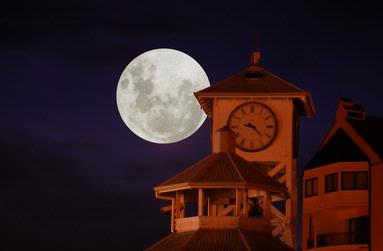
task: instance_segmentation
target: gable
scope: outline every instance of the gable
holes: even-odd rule
[[[307,164],[304,169],[306,170],[337,162],[367,161],[370,159],[366,156],[359,146],[355,144],[353,140],[349,137],[343,129],[338,129],[337,131],[326,143],[314,156]]]
[[[195,95],[201,106],[208,116],[212,116],[212,111],[213,99],[216,97],[231,97],[235,96],[244,97],[276,97],[291,98],[293,99],[298,111],[301,115],[312,116],[315,111],[311,96],[308,92],[277,76],[267,71],[263,68],[259,66],[252,66],[243,71],[195,93]]]
[[[366,142],[380,158],[383,158],[383,118],[366,116],[365,120],[356,120],[348,119],[347,121],[352,127]]]

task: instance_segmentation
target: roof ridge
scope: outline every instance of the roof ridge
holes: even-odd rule
[[[284,79],[283,79],[280,77],[266,70],[264,70],[265,72],[281,81],[296,89],[305,93],[306,93],[308,92],[303,89],[299,87],[298,87],[295,85]]]
[[[364,157],[369,158],[367,154],[363,150],[360,145],[355,142],[351,135],[342,127],[340,127],[335,131],[331,137],[329,137],[327,141],[318,149],[304,166],[304,170],[307,170],[329,165],[330,164],[339,162],[358,161],[367,161],[362,158]],[[325,157],[328,156],[331,147],[338,143],[343,145],[341,148],[345,151],[354,151],[350,154],[347,154],[347,159],[344,159],[344,155],[342,151],[337,151],[336,156],[341,158],[329,159]],[[344,144],[351,144],[346,146],[345,148]],[[354,127],[351,129],[355,131]],[[357,154],[362,154],[361,156]]]
[[[149,250],[154,248],[158,246],[166,241],[172,237],[175,233],[170,233],[172,234],[169,234],[160,240],[156,242],[144,250]]]
[[[227,80],[231,79],[237,76],[242,74],[245,71],[239,71],[241,72],[232,74],[225,78],[221,80],[220,80],[213,85],[207,87],[197,92],[198,93],[202,93],[204,90],[209,89],[215,88],[215,87],[225,83],[227,82]]]
[[[191,238],[189,238],[189,239],[186,243],[182,248],[181,251],[186,251],[190,250],[194,239],[196,239],[198,234],[200,234],[201,230],[201,228],[197,229],[196,231],[192,231],[195,233],[193,233]]]
[[[244,243],[245,243],[245,245],[248,250],[249,251],[251,251],[252,250],[246,239],[241,231],[242,230],[238,228],[236,229]]]
[[[199,166],[198,171],[198,172],[195,172],[191,178],[194,178],[196,175],[203,166],[204,165],[199,165],[201,162],[205,162],[208,161],[209,157],[214,154],[209,154],[209,155],[204,157],[204,158],[188,167],[183,170],[182,170],[178,173],[176,175],[172,176],[159,184],[156,186],[162,186],[160,185],[168,183],[182,175],[187,172],[193,169],[197,166],[197,167]]]
[[[238,168],[238,167],[234,161],[230,153],[226,153],[226,154],[229,158],[235,169],[242,180],[242,181],[246,183],[246,181],[241,173]]]
[[[355,127],[354,121],[347,120],[346,119],[344,124],[343,129],[345,132],[350,138],[361,150],[369,159],[372,163],[374,162],[374,158],[378,158],[378,162],[381,162],[382,157],[378,153],[375,148],[368,139],[368,135],[367,138],[365,134]],[[364,144],[358,144],[356,139],[348,132],[347,133],[347,129],[351,130],[355,133],[358,138],[359,136],[362,141],[367,147],[367,149],[362,145]],[[375,155],[376,156],[371,156],[371,155]],[[362,123],[365,124],[366,122]]]
[[[205,169],[207,169],[203,167],[205,166],[201,166],[198,170],[198,171],[193,174],[192,175],[190,179],[191,182],[197,177],[201,175],[202,174],[206,174],[208,170],[203,170]],[[207,161],[209,162],[209,160],[212,161],[216,161],[217,159],[217,157],[219,153],[217,154],[218,153],[213,153],[208,156],[214,156],[214,159],[213,160],[209,159]]]

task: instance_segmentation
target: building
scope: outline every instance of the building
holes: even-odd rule
[[[146,250],[266,250],[270,251],[285,250],[295,250],[296,244],[297,194],[296,159],[298,152],[298,141],[299,115],[312,116],[314,112],[313,102],[309,93],[267,71],[259,65],[260,54],[256,51],[252,56],[252,65],[247,69],[194,94],[202,108],[212,121],[211,133],[212,147],[212,154],[155,187],[156,197],[171,202],[161,210],[170,213],[170,234]]]
[[[383,209],[383,167],[382,163],[383,151],[383,135],[381,131],[383,127],[383,118],[379,118],[366,116],[364,109],[359,105],[354,104],[350,99],[339,99],[336,119],[324,138],[317,153],[305,167],[303,178],[303,204],[302,227],[302,250],[368,250],[379,251],[383,246],[383,242],[381,237],[383,221],[382,215]]]

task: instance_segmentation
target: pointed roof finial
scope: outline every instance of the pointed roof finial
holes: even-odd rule
[[[257,51],[253,51],[251,58],[251,64],[254,65],[258,65],[260,61],[261,56],[260,51],[256,50]]]

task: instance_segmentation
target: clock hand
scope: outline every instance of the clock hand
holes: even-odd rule
[[[250,123],[244,124],[245,127],[248,127],[254,129],[254,126]]]
[[[254,128],[253,128],[260,136],[261,134],[254,125]]]
[[[243,125],[250,128],[251,128],[260,135],[262,134],[257,130],[256,126],[250,123],[250,122],[246,124]]]

